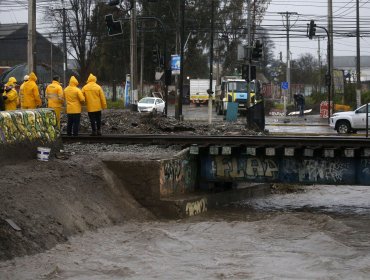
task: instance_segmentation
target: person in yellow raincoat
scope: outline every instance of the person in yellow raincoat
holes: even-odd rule
[[[103,91],[101,87],[96,83],[97,79],[93,74],[90,74],[88,78],[87,83],[82,89],[82,93],[84,94],[89,118],[90,120],[92,131],[91,136],[102,135],[101,128],[101,111],[107,108],[106,98]]]
[[[64,98],[66,103],[67,123],[67,136],[78,136],[79,129],[82,104],[85,100],[85,98],[81,90],[77,87],[78,81],[73,75],[70,79],[69,85],[64,90]]]
[[[15,110],[17,109],[18,99],[18,94],[16,90],[15,91],[15,87],[17,83],[16,79],[14,77],[10,77],[5,85],[3,96],[4,101],[5,105],[5,110],[7,111],[11,110]]]
[[[42,103],[41,99],[40,98],[39,89],[36,83],[37,79],[37,78],[34,72],[29,73],[29,80],[23,84],[21,100],[21,109],[36,109],[37,107],[41,107]]]
[[[29,80],[29,75],[25,75],[23,79],[23,83],[20,85],[19,92],[20,106],[23,103],[24,97],[23,91],[25,83]]]
[[[54,109],[56,115],[58,127],[60,128],[60,119],[62,107],[64,103],[64,98],[62,86],[60,84],[59,80],[60,80],[59,76],[54,76],[53,79],[52,83],[47,86],[45,93],[48,104],[48,108],[50,108]]]

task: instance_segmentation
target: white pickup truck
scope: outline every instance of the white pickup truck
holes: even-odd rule
[[[356,133],[357,130],[366,130],[366,104],[353,111],[342,112],[334,113],[330,120],[330,127],[334,128],[340,134]],[[369,118],[368,124],[370,127],[370,104],[368,104]]]

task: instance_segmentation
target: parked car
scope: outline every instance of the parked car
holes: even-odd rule
[[[366,104],[353,111],[350,111],[334,113],[330,120],[330,127],[334,128],[340,134],[356,133],[357,130],[362,130],[366,129]],[[370,108],[370,104],[367,104],[369,113],[370,113]],[[368,123],[370,126],[370,114],[368,115],[369,119]]]
[[[164,113],[165,109],[165,103],[163,100],[163,99],[156,97],[143,97],[138,103],[138,110],[141,114],[141,112]]]

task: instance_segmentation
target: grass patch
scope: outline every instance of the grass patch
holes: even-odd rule
[[[110,109],[124,109],[125,107],[124,105],[124,101],[122,100],[113,101],[111,100],[107,100],[107,108]]]

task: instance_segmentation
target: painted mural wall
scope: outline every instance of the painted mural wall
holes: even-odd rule
[[[37,146],[44,146],[52,148],[56,148],[61,147],[60,131],[57,125],[56,117],[54,111],[51,109],[37,109],[33,110],[0,111],[0,160],[10,161],[36,157]]]
[[[177,194],[192,193],[194,189],[197,177],[197,165],[196,158],[190,155],[187,148],[178,155],[171,159],[161,160],[160,181],[160,197],[166,197]]]
[[[289,183],[326,184],[359,184],[370,185],[370,159],[363,158],[359,161],[353,158],[293,158],[285,157],[281,158],[271,157],[255,157],[254,156],[206,156],[201,158],[201,170],[200,172],[202,181],[240,181],[263,182],[285,182]]]

